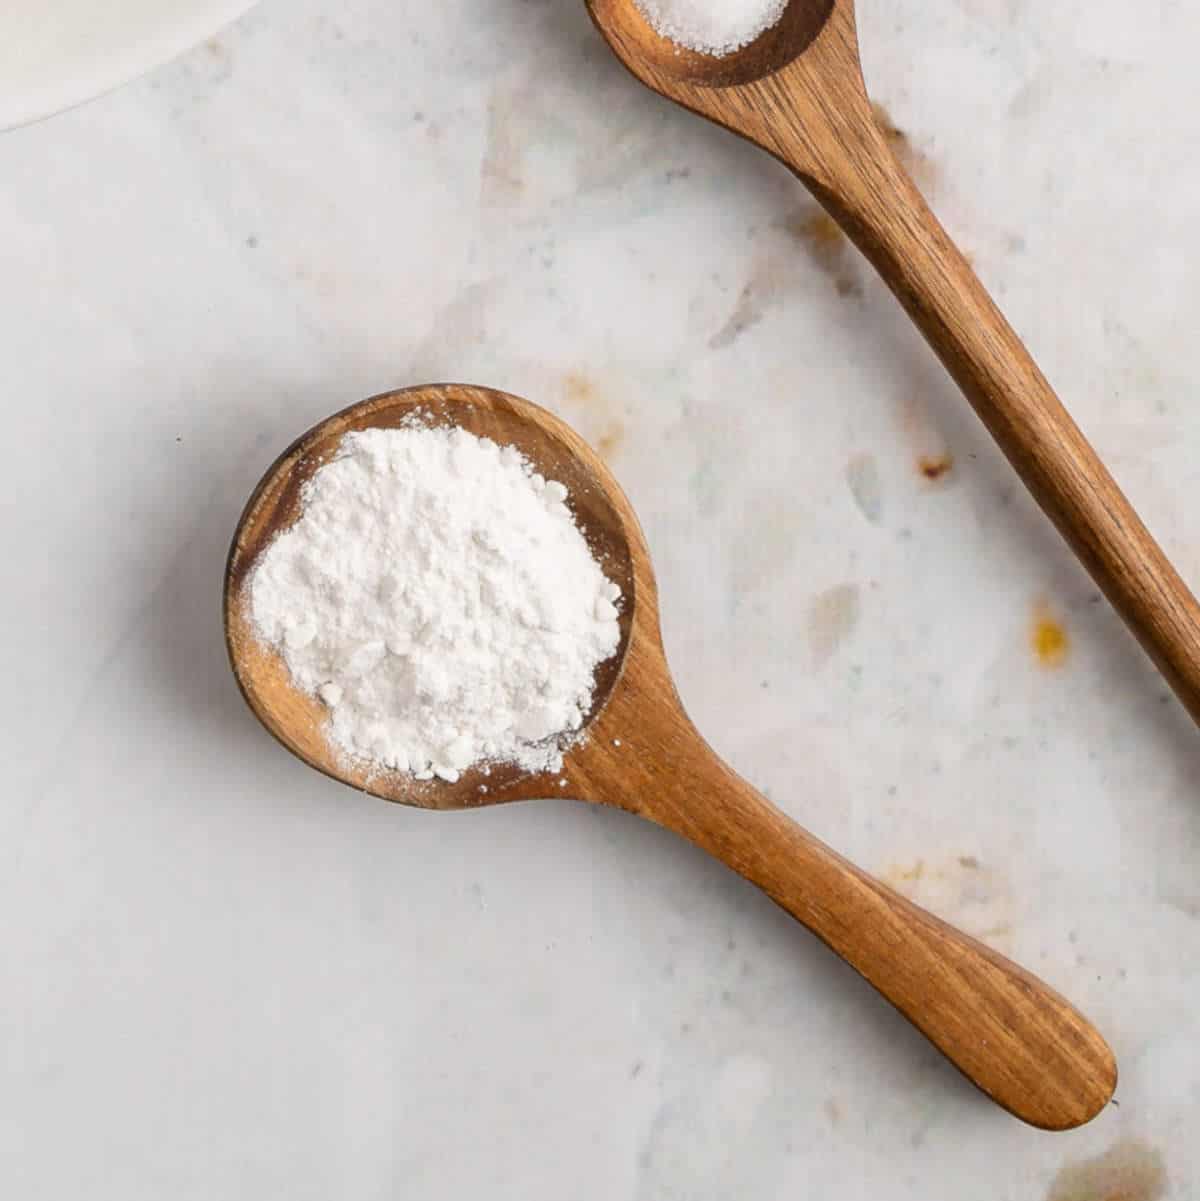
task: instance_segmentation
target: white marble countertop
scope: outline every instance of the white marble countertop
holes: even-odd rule
[[[238,25],[153,76],[79,110],[0,138],[0,374],[6,413],[2,717],[9,770],[0,802],[0,1194],[26,1201],[512,1197],[523,1201],[828,1198],[838,1201],[1191,1201],[1200,1187],[1200,737],[1020,487],[895,305],[847,247],[814,235],[812,202],[768,157],[650,95],[617,66],[574,0],[448,0],[436,5],[268,0]],[[866,866],[1042,974],[1097,1021],[1121,1059],[1119,1104],[1073,1135],[1037,1134],[988,1105],[850,972],[750,887],[668,835],[621,815],[552,802],[451,817],[403,810],[340,789],[282,753],[244,710],[224,661],[218,600],[226,545],[247,492],[278,449],[325,413],[385,388],[450,377],[495,385],[548,404],[601,446],[642,514],[659,570],[668,648],[688,707],[719,750],[793,815]],[[1200,12],[1188,5],[978,0],[860,0],[866,69],[936,206],[1188,580],[1200,586],[1200,408],[1196,407],[1200,161],[1193,58]],[[1068,640],[1062,659],[1039,663],[1032,632],[1042,620]],[[951,469],[931,483],[919,463],[946,455]]]

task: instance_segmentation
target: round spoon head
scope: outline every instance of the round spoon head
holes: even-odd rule
[[[747,46],[720,57],[682,47],[655,31],[634,0],[585,0],[595,24],[622,61],[637,76],[657,91],[673,96],[672,82],[700,87],[719,87],[751,82],[771,74],[802,54],[821,32],[837,7],[849,8],[848,0],[791,0],[779,21]]]
[[[645,541],[630,504],[596,453],[562,421],[527,400],[489,389],[455,385],[434,385],[393,392],[365,400],[324,421],[302,436],[270,467],[247,504],[234,537],[225,575],[224,612],[226,642],[234,673],[248,705],[272,735],[307,764],[353,787],[389,800],[431,809],[459,809],[535,797],[586,795],[588,739],[621,680],[634,647],[660,654],[655,588]],[[544,477],[562,482],[569,490],[568,505],[605,574],[622,589],[618,652],[598,667],[592,708],[560,773],[532,776],[509,764],[465,771],[457,782],[417,781],[411,776],[349,761],[330,744],[323,731],[328,712],[319,700],[297,689],[281,656],[256,637],[248,616],[246,586],[255,561],[274,537],[291,526],[301,514],[303,485],[335,455],[344,434],[371,428],[395,428],[418,413],[426,424],[459,427],[503,445],[514,445]]]

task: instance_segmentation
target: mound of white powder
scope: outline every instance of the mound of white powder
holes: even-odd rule
[[[428,779],[435,775],[452,782],[469,766],[483,762],[513,762],[531,771],[559,769],[563,748],[591,706],[595,668],[618,648],[618,587],[604,576],[566,505],[567,488],[539,476],[516,450],[453,428],[413,427],[348,434],[334,459],[318,470],[304,489],[301,518],[266,548],[249,579],[249,613],[259,637],[280,651],[296,684],[327,705],[329,739],[349,757]]]
[[[747,45],[780,20],[787,6],[787,0],[636,0],[637,5],[651,25],[659,34],[684,47],[717,56],[724,56]]]

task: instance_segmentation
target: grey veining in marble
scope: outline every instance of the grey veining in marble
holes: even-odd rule
[[[1192,1201],[1200,1179],[1200,738],[1032,504],[890,299],[776,163],[640,89],[611,58],[575,0],[446,0],[434,5],[268,0],[235,27],[161,71],[89,106],[0,138],[0,377],[6,416],[0,830],[0,1195],[30,1201],[512,1197],[525,1201],[828,1198],[838,1201]],[[391,386],[447,378],[486,382],[550,405],[602,448],[642,514],[659,569],[667,644],[686,703],[719,750],[799,820],[915,897],[1040,972],[1097,1020],[1121,1059],[1120,1103],[1077,1134],[1042,1136],[989,1107],[846,969],[749,887],[667,835],[622,816],[555,803],[436,817],[355,797],[286,757],[245,713],[224,661],[218,612],[223,553],[245,495],[277,450],[332,409]],[[859,0],[867,75],[939,211],[1189,581],[1200,586],[1199,274],[1200,118],[1192,97],[1200,12],[1185,3]]]

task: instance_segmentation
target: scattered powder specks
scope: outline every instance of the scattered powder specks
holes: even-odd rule
[[[605,577],[567,507],[565,486],[539,476],[517,451],[458,429],[414,427],[353,433],[343,439],[337,457],[317,471],[305,488],[301,517],[264,551],[250,579],[249,612],[259,636],[282,654],[296,685],[328,708],[327,736],[346,756],[429,780],[456,781],[466,768],[486,761],[513,762],[531,771],[559,769],[564,747],[591,707],[595,668],[617,649],[619,588]]]
[[[637,0],[637,4],[653,28],[661,35],[683,47],[718,56],[728,54],[748,44],[779,21],[786,8],[787,0]]]

